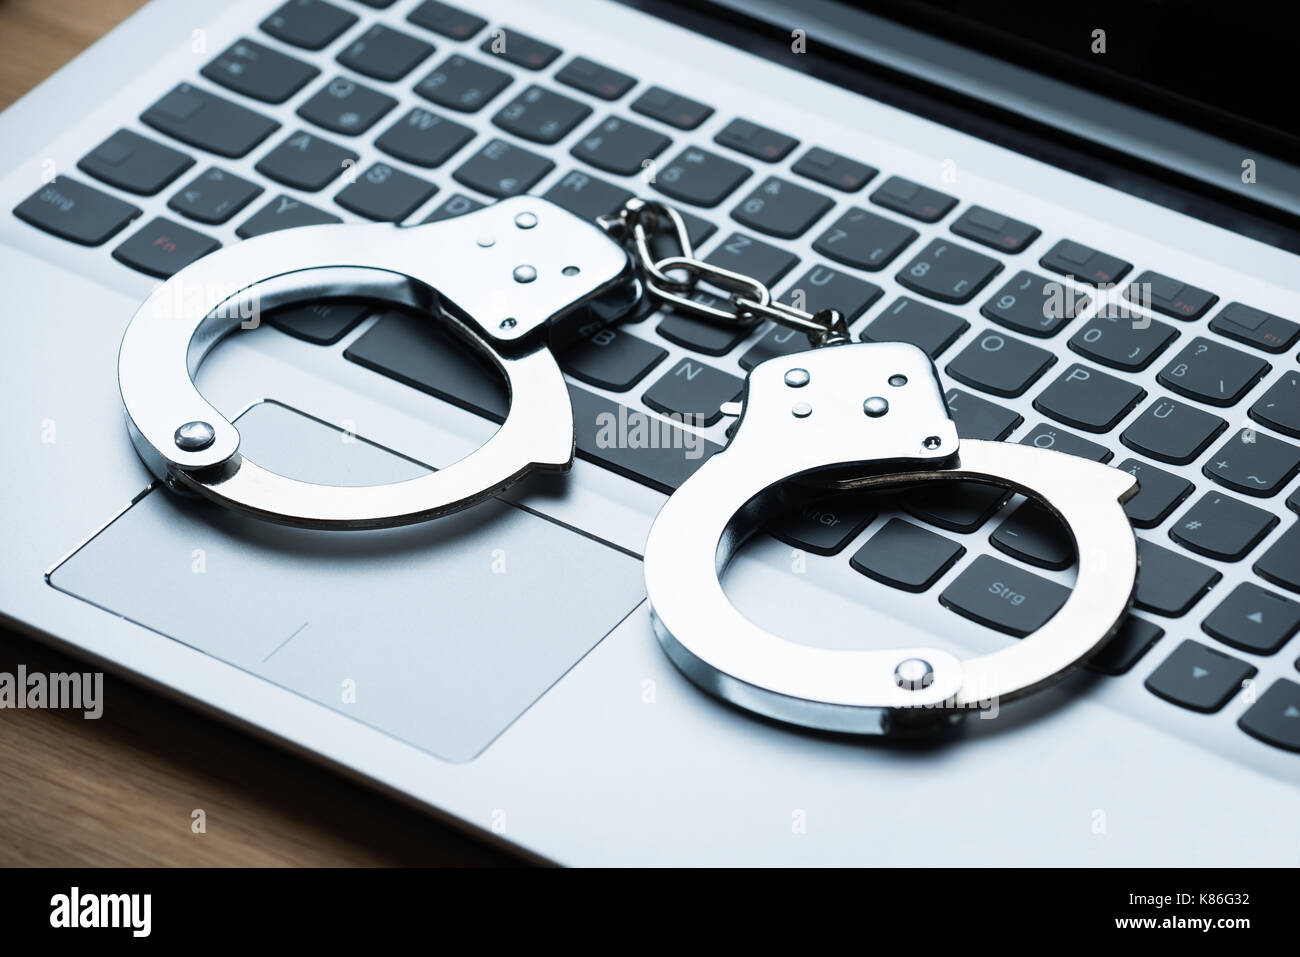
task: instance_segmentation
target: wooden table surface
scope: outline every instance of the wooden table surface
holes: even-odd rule
[[[113,676],[105,676],[103,717],[86,721],[78,711],[0,709],[0,866],[171,865],[207,866],[484,864],[513,864],[516,860],[444,823],[309,762]],[[0,0],[0,108],[9,105],[143,4],[141,0]],[[14,673],[21,662],[29,672],[87,671],[86,665],[0,626],[0,672]],[[192,812],[200,808],[206,815],[206,833],[192,833]]]

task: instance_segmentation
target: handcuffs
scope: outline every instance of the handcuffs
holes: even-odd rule
[[[412,227],[377,224],[303,227],[262,236],[219,250],[180,271],[154,291],[133,317],[122,340],[118,374],[129,434],[142,461],[167,488],[285,525],[336,529],[379,528],[427,520],[466,508],[536,470],[567,470],[575,450],[572,406],[555,355],[570,342],[651,302],[721,323],[772,321],[808,334],[810,350],[760,362],[749,374],[740,400],[723,410],[739,417],[728,446],[711,457],[670,496],[653,523],[645,546],[644,571],[652,628],[671,661],[697,686],[737,706],[784,722],[828,731],[894,735],[944,726],[991,699],[1003,702],[1029,694],[1070,672],[1117,632],[1133,600],[1138,566],[1136,542],[1121,504],[1138,490],[1132,475],[1083,459],[1025,445],[959,439],[929,356],[902,343],[852,343],[843,316],[831,308],[813,314],[775,300],[763,282],[696,259],[682,216],[665,204],[634,199],[595,225],[543,199],[522,195],[453,219]],[[788,641],[748,621],[725,597],[720,575],[743,542],[767,521],[802,501],[833,489],[880,488],[954,480],[987,482],[1034,497],[1060,519],[1074,540],[1078,557],[1077,582],[1061,609],[1038,631],[993,653],[962,661],[942,649],[832,650]],[[444,469],[389,485],[336,487],[289,479],[241,456],[238,429],[199,394],[192,379],[203,358],[256,305],[264,309],[340,295],[385,300],[427,313],[491,361],[506,380],[512,404],[503,425],[479,450]],[[695,296],[700,280],[731,293],[727,301]],[[663,233],[679,254],[656,258],[652,250]]]

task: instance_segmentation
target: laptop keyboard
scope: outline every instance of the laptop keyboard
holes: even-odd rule
[[[1117,298],[1104,293],[1134,273],[1135,264],[1072,236],[1044,236],[1039,227],[876,166],[743,116],[716,116],[705,90],[679,90],[624,73],[591,50],[567,50],[447,3],[402,1],[397,15],[375,23],[373,10],[393,3],[291,0],[140,112],[140,131],[119,129],[77,162],[79,177],[60,177],[14,207],[16,217],[67,242],[110,249],[121,266],[163,279],[222,244],[207,230],[230,227],[240,239],[297,226],[355,219],[427,223],[470,212],[498,198],[535,191],[587,218],[610,212],[634,193],[655,192],[679,207],[707,262],[786,286],[781,301],[841,308],[862,341],[906,341],[923,348],[954,384],[945,394],[960,435],[1052,448],[1119,465],[1142,482],[1126,511],[1141,534],[1137,612],[1089,667],[1099,675],[1122,676],[1149,654],[1164,656],[1144,684],[1171,706],[1215,714],[1241,693],[1259,669],[1240,655],[1295,656],[1300,650],[1300,523],[1262,507],[1285,495],[1286,509],[1300,512],[1300,374],[1294,357],[1300,323],[1145,267]],[[1047,511],[999,489],[963,483],[888,497],[832,496],[772,524],[771,534],[791,545],[1009,636],[1030,634],[1059,608],[1068,590],[1040,572],[1071,568],[1074,547]],[[658,491],[671,492],[721,445],[706,435],[755,363],[805,349],[804,337],[780,327],[722,328],[668,310],[598,332],[560,357],[574,400],[578,456]],[[444,333],[372,304],[338,301],[283,309],[268,324],[365,368],[499,422],[508,399],[492,372]],[[1300,677],[1289,664],[1243,712],[1240,729],[1277,748],[1300,752]],[[653,425],[641,447],[610,447],[595,430],[604,413]],[[128,233],[143,211],[132,199],[165,194],[167,213]],[[1223,595],[1214,589],[1231,563],[1248,563],[1255,577]],[[261,111],[302,95],[290,128]],[[1030,423],[999,400],[1027,396],[1042,420]],[[1027,251],[1036,268],[1009,270],[1004,257]],[[491,134],[457,121],[490,110]],[[256,175],[237,175],[222,163],[247,157]],[[324,71],[301,54],[329,49],[332,59]],[[707,149],[685,131],[717,126]],[[815,255],[806,259],[782,244],[806,239]],[[984,534],[995,553],[971,554],[977,536]],[[1160,391],[1133,378],[1151,367]]]

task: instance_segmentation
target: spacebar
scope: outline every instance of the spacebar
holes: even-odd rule
[[[711,455],[720,450],[720,445],[654,414],[629,407],[569,383],[574,415],[577,456],[665,493],[671,493]],[[400,315],[384,316],[344,352],[346,359],[494,421],[502,422],[509,407],[504,385],[476,354],[428,325]]]

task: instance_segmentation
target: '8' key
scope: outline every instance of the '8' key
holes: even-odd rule
[[[1003,269],[1002,265],[996,260],[944,240],[934,240],[896,275],[897,282],[912,290],[948,303],[958,304],[967,302],[995,275]]]

